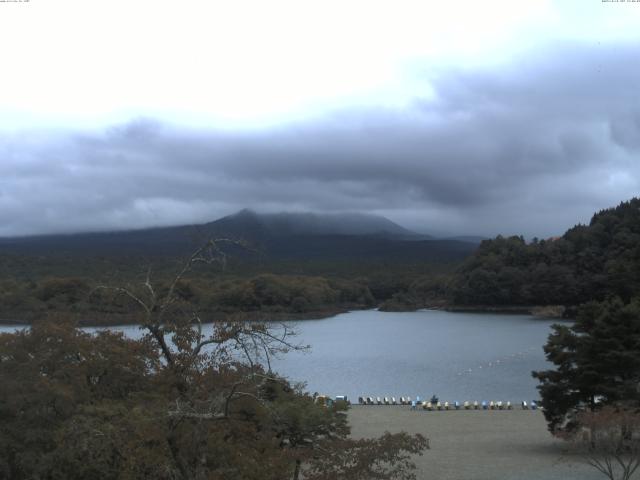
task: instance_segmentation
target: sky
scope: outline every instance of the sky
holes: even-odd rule
[[[376,1],[135,1],[7,0],[0,3],[0,236],[126,229],[207,222],[247,207],[259,211],[365,212],[382,215],[408,228],[430,234],[494,236],[498,234],[546,237],[561,234],[572,225],[588,222],[593,213],[640,194],[640,1],[613,2],[600,0]]]

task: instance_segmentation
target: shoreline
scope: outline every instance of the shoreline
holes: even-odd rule
[[[446,304],[444,305],[437,305],[429,306],[426,308],[459,313],[482,313],[505,314],[518,314],[531,315],[536,317],[549,319],[549,318],[561,320],[571,320],[564,315],[568,308],[561,305],[531,305],[527,306],[521,305],[456,305]]]
[[[562,317],[559,309],[565,307],[555,306],[506,306],[484,305],[449,305],[440,303],[420,307],[409,310],[381,310],[379,305],[374,307],[361,305],[345,304],[304,312],[273,312],[267,311],[223,312],[217,311],[208,313],[206,323],[212,323],[235,317],[248,321],[261,321],[268,322],[322,320],[353,311],[379,310],[390,313],[415,312],[422,310],[437,310],[458,313],[469,313],[507,315],[529,315],[540,318],[566,321],[571,320]],[[139,314],[110,313],[96,312],[92,313],[60,312],[53,315],[68,316],[76,320],[79,327],[111,327],[135,325],[141,323]],[[37,319],[47,316],[49,312],[44,312],[41,317],[30,315],[21,315],[17,313],[10,318],[0,318],[0,325],[13,326],[29,326]]]
[[[367,310],[372,308],[355,305],[346,305],[338,307],[304,312],[268,312],[260,311],[238,312],[212,312],[206,315],[207,319],[204,323],[212,323],[235,317],[239,317],[247,321],[258,321],[271,322],[317,320],[333,317],[340,314],[358,310]],[[135,314],[75,313],[61,312],[57,315],[74,319],[79,327],[107,327],[128,326],[140,324],[140,314]],[[15,315],[10,318],[0,318],[0,325],[11,326],[29,326],[35,321],[48,316],[46,312],[41,316],[32,315],[26,316]],[[87,322],[87,318],[92,319]]]

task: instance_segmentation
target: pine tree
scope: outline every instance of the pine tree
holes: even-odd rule
[[[618,297],[604,302],[590,302],[581,307],[575,324],[570,327],[556,324],[544,348],[548,360],[556,366],[555,370],[533,372],[533,376],[540,380],[539,390],[549,428],[553,433],[570,432],[578,426],[577,416],[581,411],[598,409],[600,405],[640,406],[640,298],[625,305]]]

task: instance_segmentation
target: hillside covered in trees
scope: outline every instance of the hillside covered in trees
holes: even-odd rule
[[[603,210],[595,214],[588,225],[578,225],[568,230],[562,237],[545,240],[535,239],[528,243],[521,237],[501,237],[483,241],[475,253],[463,262],[449,286],[448,295],[455,305],[556,305],[575,306],[591,300],[601,300],[611,296],[618,296],[626,302],[640,291],[640,198],[634,198],[613,208]]]
[[[178,285],[178,294],[209,319],[220,319],[231,313],[257,319],[320,318],[351,309],[372,308],[387,302],[400,300],[410,295],[412,300],[420,298],[420,305],[428,304],[433,298],[443,298],[445,285],[457,263],[417,263],[413,265],[386,263],[338,262],[309,261],[305,262],[273,262],[265,264],[236,263],[231,257],[226,268],[215,265],[200,265]],[[131,300],[100,288],[104,286],[125,285],[133,287],[143,285],[148,273],[163,289],[170,283],[171,275],[180,264],[179,258],[165,257],[86,257],[80,260],[76,257],[43,257],[6,255],[0,257],[0,322],[28,322],[43,315],[65,313],[84,325],[135,323]]]
[[[203,313],[214,319],[237,313],[254,318],[318,318],[349,309],[380,307],[388,311],[411,310],[427,307],[473,308],[478,307],[515,308],[545,305],[565,305],[567,315],[574,317],[577,305],[618,295],[625,303],[640,291],[640,199],[634,198],[615,207],[597,212],[588,225],[576,225],[560,237],[527,242],[522,236],[502,237],[484,241],[469,256],[456,259],[447,254],[428,260],[419,256],[404,260],[372,256],[352,257],[336,248],[343,259],[301,253],[297,258],[263,255],[257,258],[228,254],[225,268],[205,266],[194,269],[189,280],[180,285],[180,294]],[[74,314],[83,323],[118,323],[135,321],[128,313],[131,306],[125,298],[112,299],[96,287],[103,285],[141,284],[150,267],[154,279],[161,283],[180,261],[180,255],[122,254],[75,256],[60,252],[42,255],[5,253],[0,258],[0,320],[28,321],[47,312]],[[237,218],[224,220],[238,228]],[[359,236],[344,236],[356,242]],[[315,241],[322,243],[324,237],[318,236]],[[337,246],[323,245],[330,250]]]
[[[199,265],[187,281],[181,282],[179,293],[209,319],[219,319],[228,314],[240,314],[248,318],[275,319],[324,317],[347,309],[370,308],[390,301],[386,307],[406,310],[406,300],[423,299],[424,286],[442,296],[443,278],[477,247],[473,240],[436,239],[407,230],[383,217],[355,214],[324,215],[305,213],[260,214],[245,210],[206,224],[124,231],[0,239],[0,321],[28,322],[45,314],[60,313],[74,316],[82,324],[110,324],[136,322],[135,315],[131,315],[131,302],[124,298],[110,298],[100,286],[142,284],[148,272],[159,285],[168,282],[185,257],[209,239],[230,239],[219,244],[225,254],[224,266]],[[426,302],[411,303],[408,308],[414,308]]]
[[[240,314],[248,318],[273,319],[324,317],[347,309],[370,308],[411,290],[413,285],[442,272],[449,272],[477,246],[472,241],[438,240],[409,231],[383,217],[370,215],[260,214],[244,210],[207,224],[117,232],[93,233],[0,239],[0,321],[28,322],[45,314],[62,313],[73,316],[82,324],[108,324],[137,322],[130,301],[123,297],[113,298],[98,287],[113,285],[141,285],[147,272],[160,284],[166,284],[187,255],[208,239],[224,238],[233,240],[219,245],[225,250],[225,266],[199,265],[188,280],[180,283],[179,293],[209,319],[219,319],[228,314]]]

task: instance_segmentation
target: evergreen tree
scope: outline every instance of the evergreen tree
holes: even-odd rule
[[[556,366],[555,370],[533,372],[533,376],[542,382],[538,388],[541,394],[544,413],[551,431],[556,433],[573,431],[578,425],[577,416],[581,411],[598,409],[600,405],[640,406],[640,297],[627,304],[617,297],[603,302],[589,302],[580,308],[576,322],[570,327],[563,325],[555,325],[544,349],[548,360]]]

